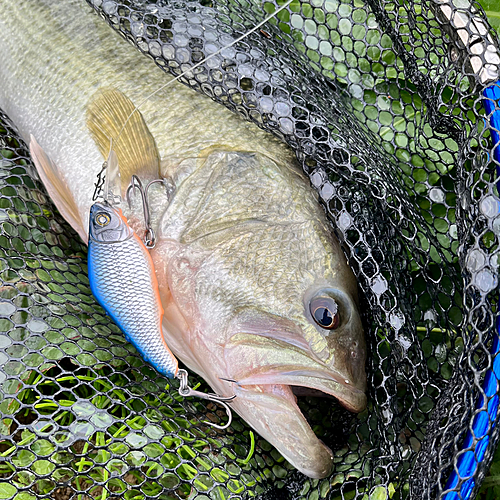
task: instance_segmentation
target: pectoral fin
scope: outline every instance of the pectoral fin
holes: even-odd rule
[[[107,159],[111,148],[113,149],[117,156],[120,173],[122,196],[124,196],[127,188],[130,184],[132,175],[136,175],[142,180],[151,180],[160,178],[160,160],[155,141],[144,120],[142,115],[136,108],[132,101],[121,92],[115,89],[107,89],[99,91],[87,108],[87,126],[104,159]]]
[[[52,161],[37,142],[33,136],[31,136],[29,146],[31,155],[39,175],[50,197],[61,214],[66,220],[78,233],[84,242],[87,243],[88,238],[86,229],[82,221],[75,201],[70,190],[57,166]]]

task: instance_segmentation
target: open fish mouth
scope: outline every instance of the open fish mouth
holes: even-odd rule
[[[347,410],[358,413],[365,409],[367,402],[366,394],[363,390],[354,386],[348,379],[342,378],[339,374],[310,369],[302,369],[298,367],[280,365],[270,369],[248,373],[237,381],[240,386],[250,386],[281,385],[293,387],[294,386],[311,389],[335,397]]]
[[[305,387],[333,396],[350,411],[360,412],[366,407],[366,396],[362,390],[338,380],[337,376],[329,374],[326,378],[319,370],[307,370],[286,366],[276,366],[266,371],[248,373],[233,386],[234,393],[237,397],[231,403],[231,407],[238,413],[265,439],[272,443],[287,461],[303,473],[312,478],[323,478],[330,475],[334,468],[334,454],[315,434],[305,416],[297,404],[297,398],[293,392],[294,387]]]
[[[335,365],[335,361],[331,362],[330,367],[317,358],[304,344],[300,345],[296,342],[291,343],[273,335],[269,336],[262,335],[258,336],[242,333],[238,333],[231,338],[224,351],[224,357],[228,366],[232,366],[232,379],[236,381],[239,386],[267,386],[271,385],[296,386],[313,389],[335,397],[347,410],[358,413],[365,409],[367,402],[365,393],[366,387],[366,380],[363,366],[349,372],[347,366],[344,372],[331,367]],[[365,358],[361,357],[363,364]]]
[[[297,398],[292,391],[295,386],[310,389],[335,397],[346,409],[355,412],[363,412],[368,402],[365,394],[366,380],[364,369],[364,355],[358,356],[359,364],[355,367],[338,359],[336,364],[334,358],[327,364],[317,357],[299,334],[299,328],[289,325],[290,329],[249,334],[240,332],[232,335],[224,350],[224,360],[230,376],[236,383],[232,384],[232,390],[237,397],[231,403],[231,407],[238,413],[263,437],[273,444],[284,457],[296,468],[310,477],[317,478],[327,477],[334,469],[334,457],[332,451],[316,436],[297,403]]]

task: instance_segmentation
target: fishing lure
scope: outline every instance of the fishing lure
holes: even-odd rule
[[[164,341],[162,333],[162,323],[163,311],[160,300],[159,291],[152,260],[146,247],[128,224],[121,211],[106,203],[95,203],[90,210],[88,257],[88,269],[91,292],[120,328],[128,341],[134,344],[144,359],[157,369],[162,374],[170,378],[176,377],[178,370],[178,362]]]
[[[135,346],[145,361],[149,363],[160,373],[169,378],[178,378],[180,382],[179,394],[185,397],[194,396],[212,401],[224,406],[229,420],[222,426],[209,422],[205,423],[220,429],[228,428],[232,421],[232,412],[225,402],[233,400],[236,396],[226,397],[194,391],[188,384],[188,375],[186,371],[178,368],[178,362],[163,338],[162,327],[163,312],[154,266],[148,249],[154,247],[155,235],[149,223],[149,208],[147,200],[147,190],[152,183],[164,181],[159,179],[151,182],[144,189],[138,176],[132,176],[132,182],[127,191],[127,199],[131,189],[138,188],[142,197],[146,230],[144,241],[139,238],[117,206],[122,201],[119,193],[120,178],[116,155],[111,151],[98,176],[93,199],[97,199],[102,190],[104,200],[95,202],[90,208],[88,250],[88,272],[91,291],[99,303],[124,333],[126,339]]]

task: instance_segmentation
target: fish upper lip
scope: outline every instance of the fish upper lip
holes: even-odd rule
[[[295,365],[280,365],[275,367],[279,370],[280,376],[296,377],[300,376],[335,382],[347,387],[354,392],[364,393],[364,391],[356,387],[349,381],[343,378],[338,374],[330,371],[326,372],[320,369],[316,370],[302,367]],[[274,372],[266,367],[266,370],[253,370],[243,377],[238,380],[239,385],[248,385],[252,384],[249,380],[267,376],[272,376]],[[266,385],[262,382],[258,382],[259,385]],[[294,384],[285,384],[288,385],[296,385]]]
[[[321,370],[308,369],[297,366],[280,365],[280,366],[271,367],[271,371],[268,366],[261,370],[254,370],[247,373],[237,381],[239,385],[243,386],[256,385],[269,385],[276,384],[292,386],[301,386],[319,390],[336,398],[351,411],[359,412],[365,409],[366,405],[366,395],[364,391],[354,386],[353,384],[334,373]]]
[[[302,348],[271,336],[259,335],[259,341],[269,342],[272,349],[283,348],[300,353],[307,360],[308,366],[296,359],[287,362],[286,358],[282,363],[272,363],[243,370],[236,375],[229,377],[236,379],[239,386],[264,385],[271,385],[275,384],[291,386],[299,386],[317,389],[336,398],[348,409],[355,412],[359,412],[365,409],[367,402],[365,391],[365,380],[363,380],[361,388],[331,368],[323,364],[312,354]],[[243,339],[240,333],[239,338],[233,346],[237,346],[241,348],[250,347],[256,347],[251,338]]]

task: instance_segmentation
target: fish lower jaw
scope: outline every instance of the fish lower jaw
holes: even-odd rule
[[[348,384],[339,382],[329,373],[330,378],[325,378],[321,371],[300,369],[286,369],[282,366],[273,370],[267,367],[267,371],[249,373],[232,386],[236,397],[231,403],[231,407],[237,412],[263,437],[276,447],[286,460],[305,475],[317,479],[324,478],[331,474],[334,464],[332,451],[316,436],[297,404],[297,400],[292,390],[292,386],[299,386],[319,390],[336,398],[348,409],[355,412],[362,411],[366,406],[366,397],[363,391]]]
[[[276,384],[275,385],[235,386],[235,393],[236,397],[231,403],[231,407],[247,421],[260,435],[274,446],[286,460],[302,473],[312,478],[319,479],[329,476],[333,470],[334,462],[333,453],[314,433],[298,406],[290,386]]]

